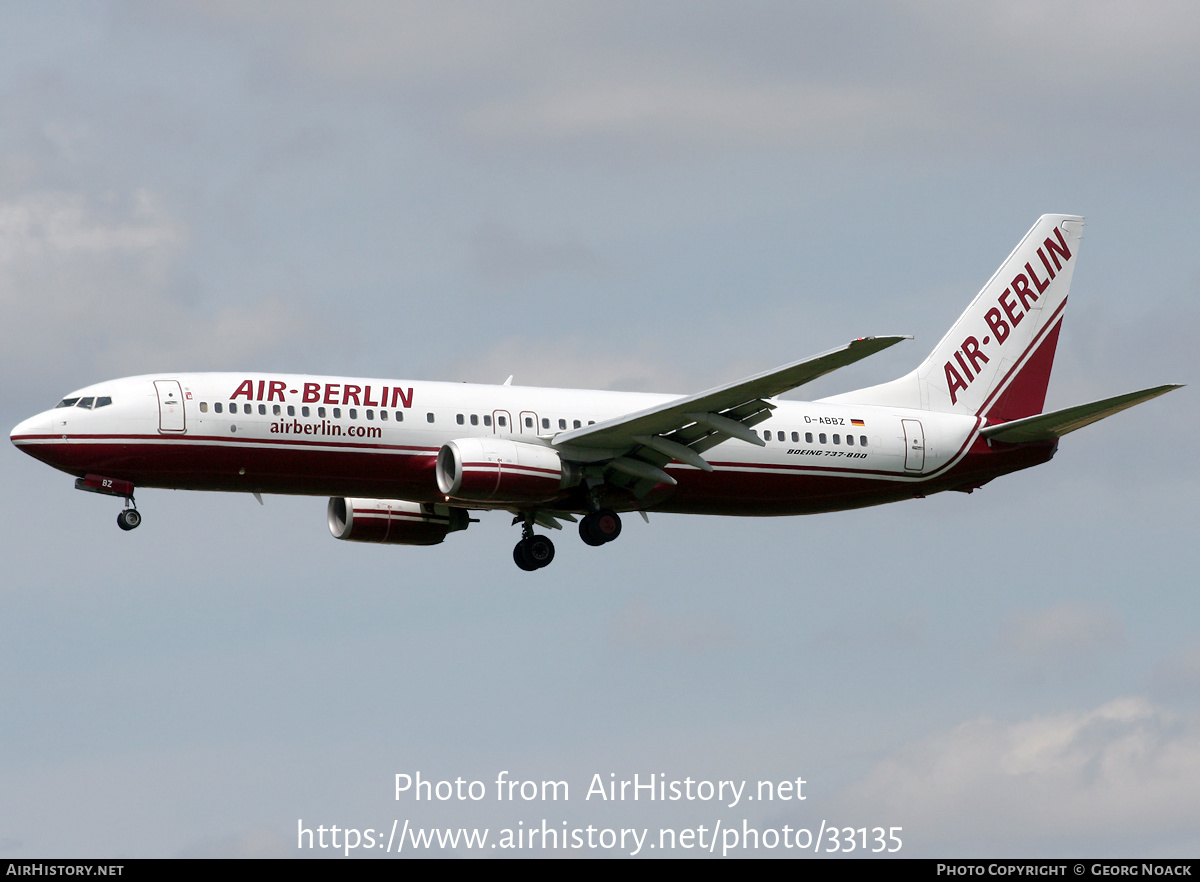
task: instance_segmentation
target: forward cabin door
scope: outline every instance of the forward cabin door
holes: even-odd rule
[[[174,380],[159,380],[154,382],[158,400],[159,410],[159,433],[174,434],[182,434],[186,433],[186,427],[183,396],[180,383]]]

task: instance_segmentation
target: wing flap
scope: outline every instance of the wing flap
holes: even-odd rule
[[[985,438],[1007,443],[1023,443],[1056,439],[1090,424],[1181,387],[1177,384],[1167,384],[1057,411],[985,427],[980,432]]]

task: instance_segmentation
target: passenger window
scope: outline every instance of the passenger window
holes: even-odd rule
[[[839,434],[835,434],[831,437],[833,438],[833,443],[836,445],[840,445],[840,436]]]
[[[465,425],[465,419],[464,415],[460,413],[456,415],[456,423],[459,425]]]
[[[794,430],[791,434],[791,440],[795,443],[799,443],[799,433]]]
[[[810,432],[805,432],[805,441],[810,444],[813,443],[813,434]]]
[[[349,408],[349,418],[355,421],[358,417],[357,408]]]
[[[868,446],[868,440],[867,436],[863,435],[864,436],[860,436],[860,446],[864,447]]]
[[[199,406],[201,413],[208,413],[208,406],[207,402],[201,402]]]
[[[567,426],[566,419],[558,419],[558,425],[560,430],[565,430]]]
[[[427,412],[427,422],[431,424],[435,422],[435,416],[433,412]]]
[[[388,412],[385,410],[380,410],[380,417],[381,421],[388,421]]]
[[[403,421],[404,416],[402,411],[395,411],[395,420],[398,422]]]
[[[260,415],[266,415],[266,404],[258,404],[258,410]],[[276,413],[278,413],[278,406],[276,406]]]
[[[573,428],[577,429],[581,428],[581,424],[580,420],[574,420],[573,423]]]
[[[280,416],[282,412],[280,405],[277,404],[272,406],[272,412],[274,416]]]
[[[502,415],[497,417],[497,426],[503,428],[507,426],[506,417]]]
[[[215,402],[214,405],[214,411],[217,413],[222,413],[223,409],[223,404],[220,402]]]
[[[854,446],[854,436],[848,435],[846,438],[847,446]]]
[[[252,407],[249,403],[243,404],[243,412],[249,416],[252,412]]]
[[[470,414],[470,424],[473,426],[479,426],[479,418],[477,414]]]
[[[332,410],[332,414],[334,419],[341,419],[341,411],[340,407],[334,407]]]
[[[525,425],[528,429],[533,427],[533,419],[530,417],[525,417]]]
[[[365,412],[367,421],[374,421],[374,411],[371,409],[367,409]]]
[[[827,437],[825,433],[819,433],[818,438],[820,444],[827,444]]]
[[[289,405],[287,408],[287,412],[288,416],[293,417],[295,416],[295,409],[293,405]]]
[[[547,418],[542,418],[542,429],[550,429],[550,420]]]
[[[490,427],[492,424],[492,417],[489,415],[483,415],[483,425],[486,427]]]
[[[303,406],[301,409],[302,416],[309,417],[311,412],[309,406]]]
[[[317,413],[319,418],[325,419],[326,415],[326,411],[324,407],[318,407]]]

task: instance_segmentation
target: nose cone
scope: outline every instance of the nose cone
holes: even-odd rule
[[[45,440],[49,434],[51,427],[51,414],[47,411],[25,420],[13,428],[10,433],[10,441],[19,448],[32,455],[36,455],[32,446],[39,440]]]

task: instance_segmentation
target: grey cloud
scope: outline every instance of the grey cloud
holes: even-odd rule
[[[531,241],[520,236],[509,226],[496,222],[478,225],[469,238],[468,243],[471,251],[470,266],[477,275],[494,284],[504,286],[517,285],[548,274],[574,274],[595,277],[606,275],[611,269],[609,262],[581,242],[567,238],[546,242]]]
[[[1013,615],[1001,628],[998,642],[1002,652],[1015,658],[1022,663],[1036,666],[1061,662],[1082,662],[1126,644],[1125,627],[1113,609],[1096,604],[1072,602],[1064,602],[1048,608]]]
[[[96,381],[98,374],[174,370],[236,363],[308,331],[307,318],[269,296],[256,303],[226,306],[210,311],[184,294],[176,277],[178,262],[188,246],[188,229],[149,192],[142,189],[123,198],[99,199],[68,191],[27,193],[0,203],[0,301],[6,320],[0,324],[0,358],[10,399],[28,367],[35,364],[46,378],[67,386]]]
[[[1187,649],[1183,649],[1171,654],[1156,665],[1151,676],[1152,689],[1157,694],[1177,699],[1200,700],[1200,646]]]
[[[684,614],[670,613],[654,608],[642,598],[632,598],[614,617],[610,627],[610,640],[617,645],[647,652],[672,651],[690,653],[702,653],[739,648],[742,642],[735,629],[715,615],[693,612]]]
[[[903,825],[934,853],[970,852],[1003,855],[1016,843],[1021,854],[1038,854],[1040,842],[1061,854],[1066,843],[1090,843],[1103,854],[1121,850],[1123,842],[1179,842],[1191,835],[1200,805],[1200,793],[1194,785],[1200,772],[1200,721],[1180,717],[1146,699],[1132,697],[1115,700],[1094,709],[1037,716],[1009,723],[979,717],[892,753],[841,798],[859,817],[873,816]]]
[[[987,8],[937,1],[830,8],[822,4],[749,4],[696,17],[694,5],[677,3],[566,6],[536,2],[495,7],[474,4],[304,3],[283,5],[211,4],[191,7],[184,16],[267,30],[281,45],[275,63],[301,66],[323,77],[386,85],[441,128],[473,141],[547,145],[563,141],[594,151],[600,145],[677,158],[680,150],[708,152],[751,147],[798,149],[944,152],[965,145],[1003,155],[1014,148],[1045,151],[1052,138],[1071,136],[1072,150],[1180,149],[1196,130],[1181,108],[1196,106],[1200,64],[1194,51],[1200,25],[1190,5],[1169,0],[1134,7],[1120,3],[1020,3]]]

